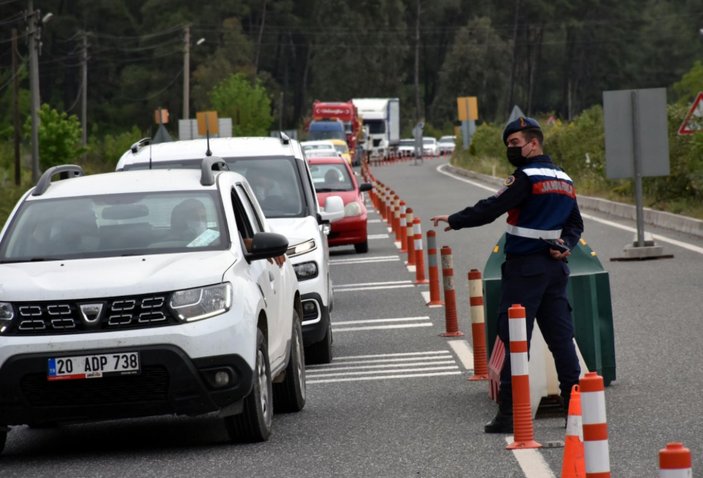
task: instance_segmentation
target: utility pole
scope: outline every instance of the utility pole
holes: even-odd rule
[[[420,121],[423,116],[421,108],[420,97],[419,75],[420,53],[420,27],[421,5],[421,0],[417,0],[416,5],[416,14],[415,37],[415,49],[414,82],[416,106],[416,121]]]
[[[190,114],[189,110],[190,66],[190,25],[185,26],[184,39],[184,54],[183,77],[183,119],[189,119]]]
[[[39,127],[39,116],[40,102],[38,61],[39,47],[41,43],[40,34],[40,14],[39,10],[34,10],[33,4],[33,0],[28,0],[28,9],[27,13],[29,48],[30,83],[31,97],[31,119],[32,127],[31,138],[32,160],[32,180],[35,184],[40,174],[39,141],[38,133]]]
[[[81,114],[82,136],[82,144],[85,148],[87,144],[87,99],[88,75],[87,64],[88,56],[87,51],[88,45],[87,36],[87,32],[83,31],[82,34],[81,70]]]
[[[13,28],[12,31],[12,63],[13,85],[13,115],[14,137],[14,152],[15,180],[15,185],[20,185],[21,181],[20,143],[20,131],[19,102],[18,100],[19,88],[18,59],[17,38],[17,29]]]

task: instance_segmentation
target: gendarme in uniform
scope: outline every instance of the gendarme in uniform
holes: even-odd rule
[[[505,245],[506,261],[502,264],[501,295],[498,322],[498,334],[509,351],[509,339],[507,309],[514,304],[520,304],[526,308],[528,341],[531,337],[535,318],[554,358],[562,396],[567,409],[571,387],[579,381],[580,368],[573,341],[574,329],[566,291],[569,272],[565,257],[554,256],[549,245],[540,239],[561,240],[570,250],[576,246],[583,231],[583,225],[572,180],[565,172],[551,162],[550,157],[542,153],[542,133],[539,125],[534,119],[521,117],[507,125],[503,134],[503,140],[508,147],[508,159],[517,168],[505,181],[504,187],[493,196],[480,201],[473,206],[448,216],[448,223],[452,229],[480,226],[492,222],[507,211],[506,240]],[[499,398],[499,413],[484,429],[490,433],[512,433],[512,401],[510,360],[506,358],[502,371]]]

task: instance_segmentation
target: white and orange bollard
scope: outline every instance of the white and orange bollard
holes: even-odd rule
[[[522,305],[515,304],[508,308],[509,341],[513,408],[513,421],[514,441],[507,445],[506,449],[523,449],[540,448],[542,445],[534,440],[534,433],[530,397],[528,354],[529,349],[526,326],[526,311]]]
[[[400,200],[399,232],[400,235],[398,239],[400,243],[400,253],[407,253],[407,207],[405,201]]]
[[[439,273],[437,261],[436,236],[436,233],[433,229],[427,232],[428,256],[429,282],[429,290],[430,298],[428,306],[441,306],[443,303],[440,296],[439,279]]]
[[[412,208],[406,208],[406,221],[407,225],[406,232],[407,265],[412,267],[415,263],[414,236],[413,226],[414,218],[414,212]]]
[[[454,288],[452,256],[452,252],[450,246],[443,246],[440,251],[441,257],[444,292],[445,312],[445,326],[446,332],[439,335],[446,337],[455,337],[464,335],[458,328],[458,323],[456,303],[456,292]]]
[[[595,372],[587,372],[580,380],[579,384],[581,395],[583,432],[587,478],[610,478],[608,431],[606,415],[604,384],[603,378]]]
[[[429,282],[425,277],[425,273],[422,236],[421,226],[421,222],[419,218],[414,218],[413,225],[413,232],[415,255],[415,259],[416,275],[415,284],[426,284]]]
[[[682,442],[669,442],[665,448],[659,451],[659,478],[692,478],[692,466],[691,453],[689,449],[683,446]]]
[[[574,384],[570,393],[570,398],[568,411],[562,465],[561,478],[584,478],[586,475],[584,450],[582,420],[582,412],[580,396],[580,389],[578,384]]]
[[[468,274],[470,315],[472,327],[472,344],[474,360],[474,374],[468,379],[472,381],[488,380],[487,351],[486,345],[485,326],[484,308],[481,271],[475,269],[471,269]]]

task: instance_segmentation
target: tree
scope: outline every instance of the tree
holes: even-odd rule
[[[266,90],[258,80],[251,82],[242,74],[234,74],[220,83],[211,91],[210,98],[212,107],[218,111],[219,116],[232,118],[234,134],[238,136],[268,136],[272,122],[271,107],[271,102]]]
[[[457,32],[453,44],[440,72],[440,88],[433,105],[435,122],[452,121],[456,118],[456,96],[477,96],[479,105],[479,112],[482,119],[494,120],[507,106],[503,103],[510,64],[506,59],[510,58],[508,42],[500,38],[487,17],[481,17],[472,20]]]
[[[81,144],[81,124],[77,117],[52,108],[47,104],[42,104],[39,113],[40,124],[39,129],[39,151],[42,169],[57,165],[77,162],[86,149]],[[28,117],[24,125],[25,135],[28,140],[31,135],[31,117]]]

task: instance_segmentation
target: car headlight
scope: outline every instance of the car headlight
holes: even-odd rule
[[[362,209],[361,205],[358,201],[354,201],[345,205],[344,209],[344,213],[345,217],[351,217],[360,216],[362,213]]]
[[[292,265],[299,281],[309,280],[317,277],[318,273],[318,267],[316,262],[312,261]]]
[[[301,243],[289,246],[286,252],[287,256],[291,258],[304,254],[313,250],[317,247],[313,238],[308,240]]]
[[[4,333],[9,327],[14,317],[14,310],[11,303],[4,302],[0,302],[0,334]]]
[[[224,313],[230,309],[232,300],[232,288],[230,283],[223,283],[216,285],[198,288],[176,291],[171,296],[169,305],[176,314],[179,320],[186,322],[190,322],[204,319]]]

